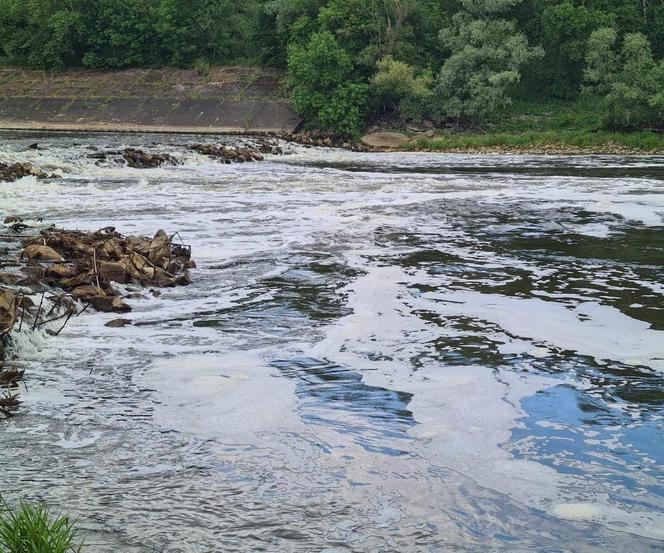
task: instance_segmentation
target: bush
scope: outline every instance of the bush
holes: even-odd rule
[[[35,507],[22,502],[17,510],[11,510],[5,503],[0,500],[0,550],[4,553],[79,553],[82,549],[82,545],[75,546],[77,531],[68,517],[51,517],[49,511],[43,506]]]
[[[288,83],[291,89],[291,97],[295,108],[306,120],[322,129],[338,133],[345,136],[354,136],[359,134],[361,122],[366,111],[367,97],[367,86],[355,81],[351,56],[342,49],[332,34],[328,32],[313,33],[307,44],[290,46],[288,58]]]
[[[595,32],[590,38],[585,75],[587,92],[604,94],[606,102],[605,127],[622,130],[632,130],[655,127],[664,128],[664,59],[657,62],[654,58],[650,43],[645,35],[638,33],[627,34],[620,49],[618,45],[617,33],[612,29],[604,28]]]
[[[419,121],[430,114],[432,94],[431,88],[433,80],[431,73],[426,71],[417,76],[415,70],[411,65],[395,60],[389,56],[378,62],[378,71],[370,80],[370,92],[379,111],[386,112],[396,111],[403,119],[411,121]]]

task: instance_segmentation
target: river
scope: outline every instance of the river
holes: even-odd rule
[[[224,552],[663,551],[664,541],[664,157],[580,157],[362,153],[292,146],[290,154],[251,164],[223,165],[187,150],[187,145],[210,137],[4,133],[0,138],[0,161],[30,161],[65,178],[41,182],[31,178],[0,184],[0,212],[67,228],[91,230],[111,225],[126,234],[180,233],[198,263],[191,286],[133,299],[132,327],[106,328],[113,315],[88,312],[72,321],[58,338],[24,332],[16,345],[19,362],[28,369],[21,413],[0,424],[0,490],[9,498],[39,499],[77,519],[91,552]],[[124,146],[169,153],[184,160],[183,165],[146,170],[97,163],[89,153]]]

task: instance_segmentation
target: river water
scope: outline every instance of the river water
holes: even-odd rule
[[[298,147],[260,163],[224,166],[185,149],[199,137],[12,134],[1,135],[0,161],[30,161],[65,178],[41,183],[31,178],[0,186],[0,214],[10,213],[62,227],[92,230],[112,224],[125,234],[179,231],[198,263],[191,286],[133,299],[132,327],[114,329],[103,326],[114,316],[85,312],[57,338],[24,333],[16,340],[18,360],[29,370],[20,414],[0,424],[0,489],[9,498],[41,499],[78,519],[90,551],[228,552],[663,551],[664,543],[664,158],[483,156],[418,154],[365,154]],[[148,170],[96,164],[91,151],[130,145],[183,158],[182,166]],[[36,140],[44,150],[28,149]]]

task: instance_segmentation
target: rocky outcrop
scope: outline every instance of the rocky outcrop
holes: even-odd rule
[[[123,305],[111,283],[130,284],[154,287],[168,287],[190,284],[188,269],[195,267],[189,247],[175,243],[163,230],[158,231],[152,239],[132,236],[126,237],[109,228],[93,233],[55,229],[43,231],[39,237],[26,239],[19,258],[29,260],[29,265],[23,268],[29,278],[69,292],[78,299],[89,302],[100,311],[124,312],[130,309]]]
[[[218,160],[225,164],[263,161],[264,157],[258,152],[250,148],[240,147],[227,147],[222,145],[208,144],[194,144],[190,148],[199,153]]]
[[[150,154],[138,149],[128,148],[123,151],[122,156],[129,167],[142,169],[147,168],[155,168],[164,165],[176,165],[178,164],[177,160],[168,154]]]
[[[7,164],[0,162],[0,181],[13,182],[24,177],[33,176],[39,179],[57,178],[57,175],[49,174],[30,163],[21,163]]]
[[[148,153],[139,149],[127,148],[121,151],[109,151],[92,153],[86,157],[97,160],[98,164],[107,163],[116,163],[121,164],[123,163],[132,168],[139,169],[148,169],[157,168],[167,164],[172,166],[180,164],[178,160],[169,154],[163,153]]]

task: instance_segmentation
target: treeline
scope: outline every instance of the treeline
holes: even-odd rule
[[[0,62],[9,65],[54,69],[69,67],[106,68],[165,66],[206,68],[213,64],[247,64],[286,68],[294,104],[311,125],[353,135],[368,118],[388,116],[410,121],[428,120],[480,124],[498,116],[513,98],[572,98],[583,92],[601,95],[607,104],[607,126],[624,129],[664,126],[664,0],[243,0],[0,0]]]

